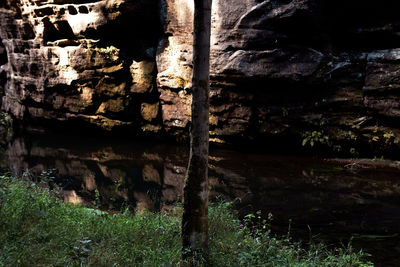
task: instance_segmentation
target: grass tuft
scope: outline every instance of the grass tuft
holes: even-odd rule
[[[181,259],[180,230],[180,211],[170,215],[145,211],[135,216],[128,211],[118,214],[109,214],[93,209],[61,202],[52,191],[40,188],[32,183],[6,175],[0,177],[0,266],[182,266],[186,265]],[[281,240],[273,237],[266,231],[259,231],[254,228],[241,224],[228,202],[219,202],[211,205],[209,210],[210,224],[210,247],[209,262],[211,266],[361,266],[372,266],[372,264],[363,261],[364,253],[354,253],[350,248],[331,251],[319,244],[306,250],[286,239]]]

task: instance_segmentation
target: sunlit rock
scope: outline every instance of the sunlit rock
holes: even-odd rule
[[[400,23],[396,12],[400,7],[398,0],[382,4],[370,0],[362,1],[326,0],[260,1],[214,0],[212,12],[210,101],[211,105],[210,128],[211,140],[221,143],[236,143],[244,141],[267,142],[278,150],[284,145],[291,149],[303,149],[302,145],[308,134],[316,131],[324,137],[312,148],[349,155],[350,151],[361,150],[373,155],[377,152],[369,133],[369,127],[377,126],[383,134],[396,136],[379,151],[400,152],[396,122],[400,118],[398,77],[399,71]],[[5,0],[0,2],[0,85],[3,91],[2,108],[24,124],[41,125],[45,122],[46,127],[56,121],[62,124],[74,123],[112,131],[132,133],[164,133],[180,138],[188,136],[191,112],[191,95],[193,20],[193,1],[179,0],[104,0],[98,1],[58,0]],[[361,124],[353,124],[354,118],[370,117]],[[351,131],[352,135],[341,134]]]
[[[136,93],[146,93],[151,92],[155,89],[154,86],[155,63],[151,61],[148,61],[136,62],[134,60],[130,67],[130,71],[132,76],[132,85],[130,89],[131,92]]]
[[[141,124],[140,113],[132,113],[140,109],[140,101],[131,101],[135,92],[139,91],[148,92],[154,90],[153,78],[147,79],[152,75],[155,58],[150,51],[157,46],[158,13],[155,0],[146,2],[121,0],[117,1],[45,1],[35,0],[31,1],[5,0],[0,5],[0,39],[4,45],[9,62],[0,62],[1,70],[7,69],[7,84],[2,108],[20,120],[32,123],[43,118],[47,120],[70,121],[92,124],[107,130],[117,127],[135,127],[139,129]],[[134,74],[130,74],[130,64],[145,60],[148,64],[143,68],[139,68]],[[131,121],[122,122],[119,116],[132,117]],[[155,128],[159,122],[153,122]],[[159,100],[153,97],[152,102]],[[136,89],[131,91],[131,87]]]
[[[141,114],[144,120],[149,121],[151,121],[157,117],[158,113],[159,105],[158,103],[152,104],[146,103],[142,103],[141,108]]]
[[[78,204],[83,203],[83,201],[81,197],[76,194],[75,190],[63,190],[62,193],[64,202],[66,202],[74,204]]]

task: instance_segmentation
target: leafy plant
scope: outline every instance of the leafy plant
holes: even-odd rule
[[[329,137],[326,135],[321,131],[308,131],[304,133],[303,136],[302,146],[310,145],[312,147],[317,144],[329,144]]]

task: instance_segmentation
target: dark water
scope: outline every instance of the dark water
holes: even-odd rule
[[[354,162],[283,156],[275,156],[237,152],[226,150],[212,149],[210,159],[210,183],[212,187],[212,198],[218,196],[234,202],[241,216],[260,210],[265,217],[270,213],[274,216],[271,227],[275,234],[286,234],[291,219],[291,234],[294,239],[301,239],[306,243],[311,235],[314,240],[336,245],[347,244],[352,237],[352,246],[372,254],[371,260],[378,266],[400,266],[400,168],[394,163],[366,161]],[[0,162],[1,167],[7,167],[17,174],[28,172],[32,174],[33,179],[42,179],[41,184],[61,187],[65,201],[82,202],[109,210],[120,210],[126,207],[140,209],[145,208],[156,211],[168,210],[181,198],[183,181],[188,158],[186,147],[172,144],[159,144],[121,140],[86,138],[72,138],[64,136],[19,138],[11,142],[8,150]]]

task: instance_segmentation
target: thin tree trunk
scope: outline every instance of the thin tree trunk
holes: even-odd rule
[[[192,121],[190,133],[190,155],[187,173],[186,174],[184,190],[184,211],[182,221],[182,234],[183,258],[199,255],[206,258],[208,250],[208,197],[209,193],[208,184],[208,162],[209,140],[209,78],[210,56],[211,13],[211,8],[212,0],[194,0],[194,25],[193,62],[192,93]]]

